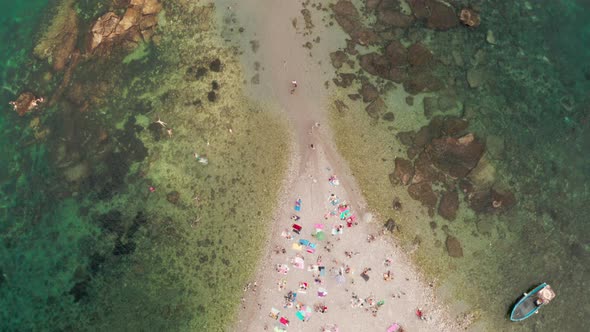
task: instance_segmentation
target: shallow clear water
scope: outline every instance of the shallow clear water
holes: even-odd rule
[[[481,26],[471,29],[460,26],[444,31],[429,29],[419,23],[409,28],[395,28],[392,35],[381,34],[388,40],[399,38],[406,46],[420,41],[432,51],[446,89],[425,95],[440,103],[426,115],[422,95],[415,96],[411,106],[403,90],[377,83],[390,110],[395,114],[395,121],[373,120],[364,112],[334,112],[335,125],[341,130],[338,139],[344,154],[348,157],[372,204],[385,218],[392,217],[401,225],[400,237],[417,260],[440,286],[440,294],[452,303],[456,314],[468,313],[483,319],[472,329],[531,330],[585,330],[590,312],[590,294],[587,289],[590,261],[590,228],[587,224],[590,168],[587,152],[590,146],[589,112],[587,91],[590,87],[588,4],[583,1],[524,2],[478,1],[471,4],[481,13]],[[466,194],[459,193],[460,206],[454,221],[449,222],[440,217],[417,212],[420,204],[408,196],[407,187],[389,184],[388,175],[394,171],[393,158],[408,158],[398,132],[417,130],[428,123],[433,115],[459,116],[469,121],[467,132],[474,132],[487,146],[481,166],[468,177],[479,189],[489,187],[514,193],[518,204],[503,213],[478,212],[468,208]],[[558,297],[538,315],[521,324],[509,324],[507,317],[510,308],[519,295],[542,282],[548,282],[557,290]],[[449,234],[459,239],[463,251],[461,259],[448,257],[445,240]],[[347,144],[359,133],[349,133],[353,126],[365,136],[358,144]],[[400,198],[404,207],[400,213],[392,209],[391,199]],[[435,193],[441,193],[449,183],[435,187]],[[450,103],[457,106],[445,111],[441,103]],[[340,99],[353,104],[343,93]],[[453,2],[456,8],[462,8],[460,2]]]
[[[258,255],[259,243],[243,243],[243,238],[260,238],[276,192],[261,188],[278,188],[286,151],[281,129],[284,124],[263,106],[241,96],[243,76],[233,53],[222,46],[212,22],[212,6],[167,1],[158,44],[145,44],[128,57],[128,52],[100,61],[80,60],[70,82],[52,104],[43,106],[41,112],[19,117],[7,104],[23,91],[54,97],[64,79],[64,71],[55,72],[47,62],[31,55],[61,2],[41,0],[21,2],[1,1],[0,78],[0,329],[8,331],[37,330],[221,330],[239,303],[239,294]],[[363,111],[335,115],[338,140],[371,205],[384,217],[393,217],[400,226],[399,238],[440,287],[441,295],[452,302],[457,313],[473,313],[487,323],[473,328],[509,330],[583,331],[587,325],[590,308],[588,285],[590,260],[589,193],[590,110],[587,92],[590,87],[590,9],[586,1],[472,1],[482,14],[482,25],[472,30],[461,27],[438,33],[421,25],[388,31],[408,44],[422,39],[442,64],[441,75],[462,107],[444,115],[457,114],[469,120],[469,130],[487,141],[487,163],[496,171],[486,180],[515,194],[518,204],[502,214],[476,214],[462,200],[457,218],[451,222],[427,214],[408,194],[406,188],[389,184],[394,158],[406,156],[406,148],[396,136],[399,132],[419,129],[430,120],[424,116],[422,95],[408,105],[403,87],[382,83],[382,93],[396,120],[373,120]],[[513,301],[523,292],[543,281],[550,283],[559,296],[538,315],[521,324],[508,324],[506,315]],[[87,31],[94,20],[107,11],[109,1],[78,1],[76,9],[82,31]],[[448,234],[456,237],[462,244],[463,258],[449,258],[444,244]],[[471,89],[464,77],[473,66],[485,71],[484,85]],[[175,129],[171,137],[153,122],[159,117]],[[210,165],[196,163],[193,153],[207,154]],[[402,212],[391,209],[394,196],[403,202]],[[217,58],[223,64],[220,73],[209,69]],[[224,28],[223,33],[238,34],[238,25]],[[208,70],[204,77],[196,78],[200,67]],[[266,158],[253,159],[264,148]],[[485,40],[492,30],[495,44]],[[76,47],[82,48],[86,41],[81,36]],[[348,102],[348,91],[337,98]],[[268,139],[279,143],[261,146]],[[326,15],[319,9],[311,15]]]
[[[158,20],[160,27],[151,41],[126,50],[118,44],[107,57],[89,53],[87,32],[97,17],[107,12],[112,1],[69,1],[4,3],[1,8],[15,14],[3,16],[0,70],[2,78],[0,151],[3,155],[0,170],[0,331],[54,330],[59,331],[103,330],[130,331],[160,330],[219,331],[233,318],[244,285],[249,279],[263,243],[265,224],[270,214],[283,171],[287,146],[281,130],[285,124],[267,107],[243,96],[240,66],[229,48],[225,48],[214,27],[214,7],[200,3],[167,3]],[[39,108],[20,116],[7,104],[27,90],[46,100]],[[83,56],[66,55],[65,68],[56,69],[59,59],[51,46],[68,44],[59,38],[79,31],[72,55],[77,48]],[[208,159],[208,164],[200,163],[195,154]],[[159,118],[166,123],[166,128],[156,122]],[[265,157],[255,157],[263,150]],[[56,29],[67,33],[50,33]],[[270,140],[277,144],[262,145]],[[116,10],[120,16],[125,7]]]

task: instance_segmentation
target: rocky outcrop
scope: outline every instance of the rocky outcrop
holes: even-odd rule
[[[448,255],[451,257],[458,258],[463,257],[463,252],[461,244],[457,238],[451,235],[448,235],[445,242]]]
[[[161,3],[157,0],[131,0],[129,5],[122,17],[117,16],[114,12],[109,12],[101,16],[93,25],[91,29],[91,36],[89,44],[89,51],[93,52],[108,53],[113,44],[119,43],[130,49],[136,47],[142,40],[147,42],[151,39],[155,32],[157,25],[157,14],[161,11],[162,7]]]

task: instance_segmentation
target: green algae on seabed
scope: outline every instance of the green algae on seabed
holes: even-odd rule
[[[214,6],[191,3],[165,3],[166,14],[162,21],[158,45],[150,45],[146,56],[123,65],[118,55],[97,65],[91,61],[80,64],[70,87],[80,88],[65,91],[70,101],[49,110],[41,122],[55,133],[48,140],[17,151],[2,149],[15,159],[6,176],[23,179],[20,184],[9,182],[2,190],[17,187],[18,196],[9,190],[11,223],[0,228],[3,241],[0,287],[2,327],[7,330],[86,330],[145,331],[149,330],[222,331],[235,316],[243,286],[253,273],[286,164],[287,142],[284,136],[285,123],[266,106],[250,100],[242,94],[242,72],[233,50],[224,47],[211,21]],[[81,91],[94,98],[83,116],[71,100],[79,97]],[[86,172],[72,174],[73,167],[56,167],[65,154]],[[1,139],[8,140],[21,126],[26,127],[29,120],[10,118],[19,124]],[[167,122],[171,135],[153,122],[159,118]],[[193,154],[207,155],[209,165],[199,164]],[[39,189],[33,196],[24,190],[28,185]],[[75,176],[77,181],[69,183],[62,179]],[[41,168],[28,167],[29,159]],[[27,173],[18,178],[18,167]],[[62,201],[64,195],[74,196]]]
[[[469,131],[488,140],[489,149],[480,163],[487,163],[486,180],[495,186],[508,187],[516,194],[519,203],[509,211],[498,215],[476,214],[465,206],[460,194],[461,207],[455,221],[449,223],[438,216],[428,217],[421,205],[410,198],[405,187],[390,185],[388,175],[394,170],[393,159],[397,156],[405,157],[406,149],[395,135],[399,132],[418,129],[427,122],[422,109],[422,94],[413,97],[414,107],[408,107],[402,87],[385,86],[386,104],[396,114],[393,123],[370,119],[364,110],[365,105],[348,101],[345,92],[333,98],[347,102],[349,109],[333,110],[332,121],[339,150],[348,161],[369,203],[383,218],[392,217],[401,226],[397,236],[430,278],[438,280],[440,294],[449,299],[462,320],[466,311],[475,318],[482,318],[470,329],[518,331],[535,329],[564,330],[583,330],[588,322],[588,288],[584,285],[588,275],[588,224],[585,220],[588,213],[588,158],[582,151],[587,150],[589,140],[587,101],[588,78],[583,79],[585,64],[578,59],[587,59],[587,49],[572,57],[584,38],[576,31],[586,29],[588,20],[579,4],[554,2],[546,6],[500,1],[489,1],[482,5],[482,27],[475,29],[458,28],[447,32],[422,31],[400,36],[401,40],[426,38],[428,46],[445,66],[445,77],[464,105],[461,115],[470,121]],[[537,316],[521,324],[510,324],[506,315],[517,296],[537,283],[550,282],[560,295]],[[444,247],[447,233],[460,239],[463,249],[463,258],[449,258]],[[477,89],[468,87],[464,73],[471,68],[483,69],[486,74]],[[495,46],[485,41],[486,29],[492,29],[497,38]],[[393,197],[401,198],[402,212],[395,211],[390,204]],[[555,20],[559,20],[569,35],[565,36],[554,30]]]

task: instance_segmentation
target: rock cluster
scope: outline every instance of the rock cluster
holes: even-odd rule
[[[29,92],[22,92],[16,100],[9,103],[17,113],[21,117],[27,113],[33,111],[40,103],[44,102],[44,98],[37,98],[33,93]]]
[[[485,144],[472,133],[466,132],[468,124],[466,120],[455,117],[447,117],[435,116],[428,125],[421,128],[416,132],[404,132],[397,135],[400,141],[408,147],[408,159],[399,157],[395,159],[395,169],[390,175],[390,181],[395,185],[403,185],[408,186],[408,194],[427,208],[431,217],[437,211],[442,217],[448,220],[454,220],[459,206],[459,190],[463,193],[469,207],[478,213],[496,213],[504,211],[513,206],[516,202],[514,195],[508,192],[502,192],[492,187],[493,182],[480,182],[474,183],[470,176],[481,160],[485,150]],[[445,188],[441,193],[433,191],[434,184]]]
[[[94,52],[101,50],[106,53],[114,43],[120,42],[129,48],[134,48],[141,40],[149,41],[154,34],[157,24],[157,15],[162,9],[161,3],[157,0],[131,0],[130,3],[122,17],[120,17],[113,12],[109,12],[101,16],[93,25],[91,29],[91,36],[89,46],[89,51]]]

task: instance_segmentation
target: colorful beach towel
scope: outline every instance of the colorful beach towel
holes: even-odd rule
[[[300,198],[296,200],[294,209],[299,212],[300,210],[301,212],[301,207],[302,201]]]

